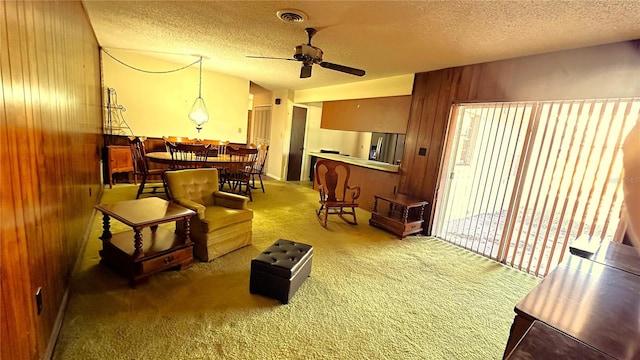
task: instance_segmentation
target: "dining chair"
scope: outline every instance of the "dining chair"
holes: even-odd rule
[[[134,166],[134,176],[141,176],[141,181],[136,196],[136,200],[143,194],[147,186],[153,190],[149,193],[154,193],[163,192],[168,195],[166,182],[164,176],[166,169],[151,169],[148,164],[146,157],[146,151],[144,142],[145,137],[130,136],[129,140],[132,158]],[[150,176],[159,176],[163,184],[146,184]],[[162,189],[162,191],[158,191],[158,189]]]
[[[219,145],[218,146],[218,153],[221,154],[226,154],[226,150],[230,143],[229,141],[220,141]]]
[[[170,136],[164,136],[162,137],[165,142],[178,143],[193,144],[197,143],[197,139],[190,139],[186,137]]]
[[[258,155],[258,149],[240,148],[236,148],[231,146],[227,146],[226,153],[229,157],[229,163],[226,169],[225,168],[223,186],[228,185],[230,190],[238,194],[248,196],[252,202],[251,186],[250,183],[252,170],[255,165]]]
[[[220,140],[219,140],[198,139],[197,143],[199,144],[210,145],[209,154],[209,156],[218,156],[219,153],[221,153],[219,149],[221,142]]]
[[[251,176],[252,188],[256,190],[255,181],[255,176],[257,175],[259,179],[260,185],[263,193],[265,192],[263,183],[261,175],[263,174],[269,148],[269,145],[262,144],[258,146],[257,145],[258,153],[256,162],[251,171]]]
[[[337,215],[346,222],[353,225],[357,225],[356,213],[355,208],[359,206],[356,202],[360,195],[360,186],[349,186],[350,168],[348,164],[324,159],[320,159],[315,163],[314,174],[314,178],[320,197],[320,207],[316,212],[317,217],[323,227],[327,227],[327,219],[329,215]],[[351,215],[353,220],[346,219],[343,215]],[[350,211],[344,209],[351,209]]]
[[[208,156],[210,145],[165,142],[171,156],[171,162],[170,169],[179,169],[198,168],[205,167]]]

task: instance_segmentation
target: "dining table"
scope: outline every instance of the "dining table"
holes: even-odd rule
[[[188,159],[172,159],[171,153],[164,151],[158,152],[150,152],[146,154],[146,158],[151,162],[156,163],[170,165],[178,162],[188,167],[189,163],[202,163],[202,160]],[[216,168],[226,168],[231,164],[237,162],[242,162],[232,160],[230,156],[226,154],[220,154],[217,156],[211,156],[207,157],[205,164]]]

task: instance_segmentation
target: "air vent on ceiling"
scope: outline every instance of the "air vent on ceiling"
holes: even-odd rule
[[[277,12],[277,14],[278,18],[285,22],[303,22],[308,19],[308,16],[303,12],[299,10],[293,9],[285,9]]]

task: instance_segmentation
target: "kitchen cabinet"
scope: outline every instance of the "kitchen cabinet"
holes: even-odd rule
[[[406,134],[412,98],[411,94],[402,96],[397,96],[373,98],[332,101],[325,101],[323,104],[321,120],[321,128],[339,130],[373,132]]]

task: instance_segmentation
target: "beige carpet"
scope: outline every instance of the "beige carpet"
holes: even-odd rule
[[[307,184],[267,181],[265,194],[256,190],[251,205],[255,212],[253,244],[209,263],[198,262],[186,270],[164,272],[153,276],[148,283],[134,290],[127,287],[127,281],[99,263],[101,221],[97,215],[78,272],[74,275],[69,305],[54,354],[54,359],[500,359],[506,344],[516,302],[538,283],[538,279],[436,239],[425,237],[410,237],[401,241],[391,234],[368,225],[369,212],[358,209],[359,226],[351,226],[332,216],[326,229],[321,227],[314,216],[318,194]],[[281,305],[278,301],[248,293],[250,260],[280,237],[314,245],[313,271],[288,305]],[[135,186],[120,185],[104,191],[102,203],[135,198]],[[126,229],[114,220],[112,230]]]

